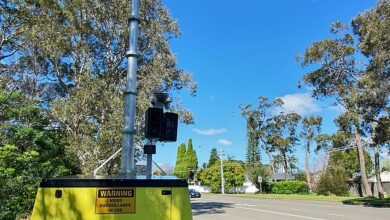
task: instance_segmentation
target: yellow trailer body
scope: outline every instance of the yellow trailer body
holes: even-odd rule
[[[74,219],[81,220],[155,220],[192,220],[192,215],[187,182],[184,180],[173,177],[159,177],[147,178],[143,176],[134,177],[118,176],[79,176],[75,177],[44,179],[40,184],[35,201],[32,216],[32,220],[70,220]]]

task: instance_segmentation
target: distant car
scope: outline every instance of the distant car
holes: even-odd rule
[[[189,189],[189,192],[190,198],[201,198],[201,193],[199,192],[194,189]]]

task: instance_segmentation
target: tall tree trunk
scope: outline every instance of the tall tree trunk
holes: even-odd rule
[[[360,167],[361,178],[364,190],[363,196],[372,197],[372,192],[368,182],[368,178],[367,178],[365,162],[364,151],[364,147],[361,141],[361,136],[358,130],[355,133],[355,139],[358,150],[359,163]]]
[[[268,155],[270,162],[271,167],[272,169],[274,180],[276,181],[275,177],[276,173],[275,175],[275,169],[271,154],[268,149],[267,151],[266,149],[266,154]]]
[[[288,180],[288,165],[287,161],[286,154],[284,151],[284,150],[281,151],[282,155],[284,164],[284,170],[285,180]]]
[[[380,199],[384,199],[384,190],[383,190],[381,178],[380,173],[380,157],[378,147],[376,143],[375,143],[373,147],[374,151],[375,163],[375,174],[377,182],[378,183],[376,183],[379,196]]]
[[[310,170],[309,166],[309,162],[310,152],[309,153],[310,146],[310,142],[307,142],[306,150],[305,161],[305,168],[307,183],[309,187],[310,192],[312,191],[311,180]]]

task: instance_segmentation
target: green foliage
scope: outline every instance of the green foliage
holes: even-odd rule
[[[274,151],[277,151],[282,159],[285,171],[285,178],[287,181],[287,172],[289,171],[288,167],[289,163],[288,159],[290,154],[293,152],[294,148],[298,141],[297,132],[297,126],[301,117],[295,113],[289,113],[287,114],[281,113],[275,116],[270,126],[270,134],[269,132],[270,137],[268,139],[268,143],[273,147]]]
[[[311,142],[316,139],[317,135],[320,133],[322,122],[322,117],[320,116],[314,117],[316,116],[311,116],[309,117],[304,117],[302,121],[302,130],[300,134],[301,137],[305,139],[306,143],[306,145],[310,145]],[[310,148],[306,149],[310,152]]]
[[[70,97],[56,100],[52,105],[50,113],[60,124],[65,136],[66,154],[77,155],[83,174],[89,174],[105,160],[120,148],[122,144],[121,139],[121,131],[123,127],[122,118],[123,120],[123,108],[119,107],[122,103],[121,93],[116,89],[114,85],[109,85],[105,76],[97,79],[91,79],[88,81],[81,81],[78,89],[70,92]],[[115,173],[118,169],[117,161],[113,160],[108,163],[101,172],[110,174]],[[135,158],[139,158],[138,153]]]
[[[390,145],[390,117],[388,116],[386,117],[381,117],[379,120],[379,122],[375,128],[375,135],[373,139],[375,143],[376,143],[383,146],[383,145],[387,145],[388,148]]]
[[[221,188],[221,177],[220,168],[218,164],[215,164],[211,166],[206,168],[199,171],[197,175],[197,178],[202,184],[203,185],[210,187],[211,191],[214,192],[220,192]]]
[[[348,189],[349,191],[347,180],[348,182],[348,177],[346,173],[346,169],[344,167],[340,166],[328,166],[327,170],[322,175],[320,180],[317,186],[317,188],[316,192],[321,195],[328,195],[347,196],[348,194]]]
[[[229,190],[233,188],[233,187],[242,186],[245,180],[244,169],[240,163],[233,161],[226,160],[223,164],[228,164],[223,167],[224,174],[225,180],[225,190]],[[220,164],[216,163],[210,167],[203,169],[198,173],[197,177],[204,185],[209,186],[212,192],[220,192],[221,188],[221,179]]]
[[[219,158],[217,150],[214,146],[211,150],[209,160],[207,166],[208,167],[210,167],[219,161]]]
[[[390,1],[378,1],[374,8],[361,13],[352,20],[352,33],[349,26],[338,22],[332,24],[331,31],[336,37],[316,42],[307,48],[302,63],[303,67],[317,64],[311,71],[304,76],[304,81],[313,88],[312,95],[318,98],[323,97],[334,97],[335,104],[343,106],[346,111],[337,118],[337,126],[350,137],[348,141],[358,146],[360,163],[360,171],[364,188],[368,197],[372,195],[368,182],[364,165],[365,161],[363,152],[364,146],[364,136],[373,140],[375,148],[386,139],[387,126],[377,126],[377,122],[389,115],[390,78],[388,73],[390,69],[389,45]],[[377,159],[375,167],[379,167]],[[369,65],[360,65],[362,62]]]
[[[390,140],[389,123],[389,110],[390,78],[389,72],[390,68],[390,59],[389,55],[390,47],[390,35],[388,30],[390,29],[390,2],[387,0],[379,0],[374,8],[365,11],[354,18],[352,22],[353,33],[359,38],[358,47],[362,53],[367,59],[368,63],[362,83],[364,90],[359,104],[365,116],[365,121],[372,124],[374,128],[368,126],[368,129],[372,129],[375,134],[379,135],[373,138],[376,144],[382,144]],[[379,121],[379,125],[375,126],[375,122]]]
[[[312,189],[310,170],[310,167],[309,162],[311,150],[311,143],[315,140],[316,140],[319,135],[321,128],[322,121],[322,117],[318,116],[318,117],[311,116],[308,118],[309,117],[305,117],[302,121],[302,130],[300,135],[305,141],[305,153],[306,151],[305,158],[305,174],[306,180],[305,180],[308,184],[308,185],[311,191]]]
[[[247,119],[247,138],[246,157],[246,162],[249,164],[260,163],[260,153],[259,142],[259,138],[256,131],[257,127],[256,121],[255,120],[254,115],[249,115]]]
[[[186,179],[185,164],[184,164],[186,152],[186,147],[184,143],[183,143],[179,145],[177,152],[176,163],[173,174],[178,177]]]
[[[276,99],[271,102],[267,97],[259,96],[259,102],[257,108],[253,108],[253,106],[249,104],[240,105],[241,115],[246,119],[247,123],[247,136],[248,140],[247,151],[247,161],[257,161],[257,155],[260,151],[257,146],[260,145],[262,150],[264,150],[271,161],[271,153],[275,150],[269,141],[270,135],[270,131],[273,118],[273,109],[279,107],[283,104],[280,99]],[[258,162],[260,162],[260,153],[259,158]]]
[[[192,139],[189,139],[187,147],[187,149],[185,157],[188,164],[188,169],[196,171],[198,167],[198,160],[196,152],[194,148],[193,147],[192,143]]]
[[[245,167],[245,173],[250,182],[255,185],[258,190],[260,190],[260,185],[261,183],[263,192],[267,192],[268,187],[268,183],[269,177],[272,172],[270,167],[259,164],[252,164]],[[258,181],[258,177],[261,176],[263,181],[260,183]]]
[[[64,154],[64,147],[62,143],[62,134],[53,129],[52,125],[44,110],[40,109],[38,105],[24,96],[20,91],[8,92],[0,88],[0,158],[0,185],[2,186],[0,190],[0,219],[14,219],[18,216],[26,215],[31,211],[39,183],[42,178],[49,177],[73,174],[79,172],[78,166],[72,160],[69,155]]]
[[[305,172],[299,172],[295,174],[295,180],[301,181],[305,181],[306,183],[307,180]]]
[[[64,147],[62,143],[62,133],[56,131],[52,126],[50,118],[47,115],[45,110],[40,109],[37,103],[30,100],[19,91],[7,92],[0,88],[0,111],[3,113],[0,122],[0,146],[7,144],[17,146],[20,152],[31,150],[39,153],[39,158],[42,163],[47,163],[50,168],[50,174],[53,174],[53,171],[56,167],[64,164],[76,171],[78,166],[72,160],[70,155],[64,155]],[[50,176],[47,172],[45,176]]]
[[[22,49],[24,40],[23,37],[20,33],[24,32],[25,25],[24,24],[29,22],[29,20],[34,15],[30,13],[25,13],[28,11],[24,4],[29,4],[24,1],[11,1],[1,0],[0,3],[0,34],[1,38],[0,45],[0,75],[6,74],[10,74],[21,58],[17,52]]]
[[[327,166],[344,167],[345,169],[345,174],[348,178],[352,178],[355,174],[360,172],[360,168],[358,154],[356,149],[351,149],[344,152],[342,151],[336,151],[331,153],[328,163],[329,165]],[[369,153],[366,151],[364,154],[366,170],[368,174],[372,173],[373,169],[373,162]]]
[[[198,166],[198,160],[195,149],[193,149],[192,140],[193,139],[189,139],[185,156],[185,170],[188,170],[188,175],[187,179],[192,180],[190,181],[194,180],[195,174],[197,170]]]
[[[183,143],[178,147],[178,151],[176,160],[176,164],[174,170],[174,175],[180,178],[191,180],[193,180],[195,176],[198,167],[198,160],[195,149],[193,149],[192,140],[193,139],[189,139],[188,143],[188,147]]]
[[[216,163],[218,163],[219,159],[217,148],[213,147],[210,152],[210,156],[208,164],[207,162],[207,167],[210,167]]]
[[[224,169],[225,185],[225,189],[228,190],[233,189],[233,187],[238,187],[243,185],[245,180],[244,169],[242,165],[239,162],[227,160],[225,165],[224,166],[223,171]]]
[[[0,185],[2,186],[0,189],[0,209],[2,210],[0,213],[0,219],[15,219],[16,217],[28,214],[31,210],[39,183],[42,176],[41,171],[45,171],[45,164],[40,163],[39,158],[39,153],[30,149],[21,153],[17,146],[9,145],[0,146]]]
[[[123,86],[126,78],[127,62],[125,55],[128,44],[128,19],[122,19],[129,16],[129,1],[112,1],[98,0],[93,2],[80,0],[70,1],[0,1],[0,36],[8,38],[0,41],[0,81],[5,83],[8,88],[19,88],[21,92],[43,102],[57,127],[63,134],[66,154],[73,155],[81,166],[82,174],[89,174],[107,158],[120,148],[123,124]],[[191,94],[196,93],[196,86],[190,74],[177,67],[175,54],[170,50],[169,39],[179,37],[180,33],[177,21],[173,19],[161,0],[142,0],[140,4],[140,24],[138,46],[139,51],[136,117],[135,128],[137,132],[135,143],[139,145],[143,138],[142,132],[145,110],[150,106],[149,97],[155,91],[171,92],[178,95],[182,89],[188,88]],[[179,100],[171,105],[174,112],[179,113],[182,122],[193,123],[192,113],[184,108]],[[118,172],[118,159],[109,162],[101,173],[113,174]],[[137,161],[142,157],[141,152],[136,148],[135,157]]]
[[[241,114],[247,121],[248,151],[247,153],[248,161],[257,161],[257,154],[258,150],[256,146],[261,142],[262,150],[263,148],[272,161],[272,157],[271,153],[277,152],[282,159],[285,170],[288,170],[288,160],[289,154],[293,152],[294,148],[298,140],[297,130],[297,125],[300,119],[299,115],[295,113],[286,113],[280,112],[275,115],[275,110],[283,106],[283,101],[279,98],[275,99],[271,103],[268,98],[260,96],[259,99],[259,104],[257,108],[253,109],[252,105],[240,105]],[[275,164],[271,164],[272,168]]]
[[[288,180],[290,181],[286,181],[276,182],[271,184],[271,192],[277,194],[306,194],[309,192],[309,188],[306,182],[302,181],[292,180]]]

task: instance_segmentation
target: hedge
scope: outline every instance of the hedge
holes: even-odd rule
[[[302,181],[293,180],[291,181],[284,181],[273,183],[271,185],[271,192],[275,194],[306,194],[309,192],[309,188],[306,182]]]

